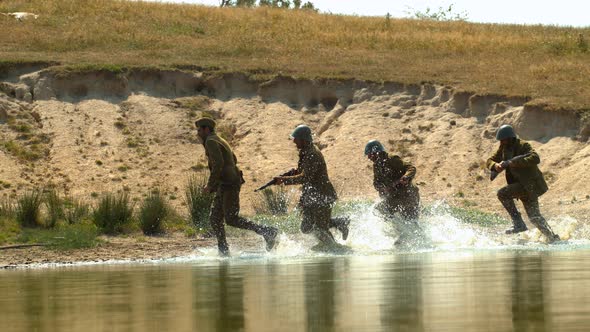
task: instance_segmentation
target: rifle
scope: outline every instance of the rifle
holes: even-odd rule
[[[257,192],[265,189],[268,187],[276,184],[276,181],[273,177],[273,179],[262,186],[254,190],[256,191],[253,192]],[[297,170],[296,169],[292,169],[280,175],[281,176],[292,176],[297,174]]]
[[[513,158],[507,161],[504,161],[500,164],[504,165],[504,163],[519,161],[525,158],[530,156],[531,155],[530,153],[528,154],[520,155]],[[492,181],[502,172],[498,172],[493,169],[492,168],[490,175],[490,181]],[[503,167],[503,170],[507,168],[505,167]]]

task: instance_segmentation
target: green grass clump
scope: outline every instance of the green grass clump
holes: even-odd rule
[[[449,206],[444,204],[442,205],[437,205],[427,206],[422,209],[422,215],[448,214],[464,223],[470,224],[474,224],[482,226],[488,226],[510,224],[510,221],[494,213],[490,213],[482,211],[469,207],[463,207]]]
[[[286,215],[291,204],[291,198],[288,192],[282,186],[271,188],[267,188],[260,192],[258,194],[255,198],[252,204],[253,204],[254,211],[258,214],[271,215],[277,216],[278,215]]]
[[[26,229],[16,238],[16,242],[20,243],[35,244],[45,244],[52,249],[64,250],[86,248],[94,247],[98,242],[97,238],[98,234],[98,229],[95,224],[87,223],[82,223],[80,224],[59,226],[54,229]]]
[[[22,196],[18,198],[17,202],[16,213],[16,219],[19,224],[23,227],[34,228],[40,226],[40,209],[42,202],[42,193],[37,190],[32,190],[34,191],[25,192]]]
[[[25,145],[20,143],[13,140],[10,140],[2,143],[4,149],[10,154],[14,156],[19,159],[26,161],[34,161],[43,158],[49,154],[49,149],[43,144],[33,144]]]
[[[252,220],[257,223],[267,226],[271,226],[277,228],[282,232],[289,234],[298,234],[300,231],[301,220],[301,216],[296,212],[292,212],[287,214],[281,215],[268,215],[258,214],[252,217]],[[233,235],[231,234],[237,230],[233,228],[227,228],[228,234]]]
[[[214,195],[203,192],[203,188],[207,185],[207,177],[204,175],[191,175],[188,180],[185,189],[185,201],[192,224],[200,231],[206,233],[211,231],[209,223],[209,216]]]
[[[115,235],[123,232],[124,228],[131,223],[133,212],[133,207],[130,201],[129,195],[125,192],[115,194],[107,193],[99,200],[98,205],[94,210],[92,214],[92,219],[101,232],[111,235]]]
[[[140,208],[139,217],[140,227],[145,235],[153,235],[163,233],[163,223],[167,216],[169,211],[169,208],[164,195],[161,194],[160,190],[156,190],[149,193],[149,194],[144,200]]]

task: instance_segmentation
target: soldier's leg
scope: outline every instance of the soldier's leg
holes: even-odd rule
[[[537,196],[528,196],[521,199],[525,208],[527,214],[531,223],[535,225],[547,239],[549,243],[559,240],[559,236],[554,233],[548,224],[543,216],[541,215]]]
[[[415,221],[419,218],[420,206],[420,200],[418,188],[412,185],[409,189],[408,187],[407,195],[400,203],[400,212],[403,217],[408,220],[415,220]]]
[[[239,215],[240,208],[239,197],[240,189],[226,189],[223,193],[223,210],[226,223],[230,226],[253,231],[258,234],[263,236],[265,240],[269,251],[276,245],[276,239],[279,231],[273,227],[269,227],[257,224]]]
[[[312,233],[322,244],[334,244],[336,243],[332,235],[329,230],[329,226],[331,217],[331,207],[304,207],[302,210],[302,216],[303,218],[301,226],[301,232],[307,234]]]
[[[213,200],[210,213],[209,221],[212,229],[217,239],[219,253],[222,255],[229,255],[229,250],[228,243],[227,243],[223,221],[224,216],[223,209],[223,191],[220,187],[217,191]]]
[[[346,217],[335,217],[330,219],[329,229],[330,228],[335,228],[339,230],[340,231],[342,235],[342,239],[345,240],[347,239],[349,231],[350,218]]]
[[[513,228],[506,230],[506,234],[512,234],[522,232],[527,230],[527,227],[523,220],[521,215],[518,210],[514,201],[514,199],[525,196],[526,192],[523,187],[519,184],[510,184],[498,190],[497,194],[498,198],[510,216],[513,224]]]

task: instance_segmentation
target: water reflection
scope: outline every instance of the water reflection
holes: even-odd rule
[[[556,252],[516,251],[429,253],[358,257],[335,257],[234,259],[194,262],[190,264],[131,265],[104,265],[89,267],[4,271],[0,272],[2,331],[100,331],[113,330],[136,331],[363,331],[446,331],[469,330],[498,331],[569,331],[586,330],[590,325],[590,256],[586,250]]]
[[[537,255],[528,257],[519,255],[513,259],[511,291],[512,305],[512,315],[513,331],[537,331],[542,332],[547,330],[545,318],[546,316],[543,288],[544,273],[542,261],[544,255]]]

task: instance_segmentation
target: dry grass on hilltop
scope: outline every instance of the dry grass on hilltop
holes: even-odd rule
[[[297,10],[216,8],[203,6],[107,0],[7,0],[0,3],[0,12],[26,11],[40,14],[39,19],[19,22],[3,16],[0,20],[0,59],[7,61],[58,61],[69,64],[166,65],[191,64],[228,70],[270,74],[281,73],[302,77],[355,77],[361,79],[411,82],[432,81],[478,92],[489,92],[512,95],[527,95],[560,107],[573,108],[590,108],[590,52],[588,44],[590,29],[564,28],[548,26],[528,26],[477,24],[462,22],[443,22],[330,15]]]

